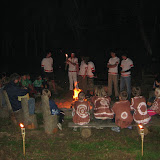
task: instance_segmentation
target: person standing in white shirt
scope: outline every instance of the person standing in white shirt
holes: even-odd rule
[[[45,58],[42,59],[41,65],[44,76],[46,78],[52,82],[53,89],[56,94],[57,92],[55,86],[54,76],[53,71],[53,60],[51,56],[52,56],[52,53],[50,52],[48,52]]]
[[[79,88],[82,89],[85,94],[87,94],[87,69],[88,67],[87,62],[87,58],[86,57],[82,57],[82,59],[80,67],[78,79],[79,83]]]
[[[122,68],[121,72],[120,87],[120,91],[123,91],[126,84],[128,96],[129,101],[131,97],[131,69],[133,66],[133,62],[132,60],[128,58],[126,53],[125,52],[122,56],[121,66],[120,67]]]
[[[118,90],[118,67],[119,61],[120,61],[118,57],[117,57],[115,52],[111,52],[111,57],[108,62],[107,67],[108,69],[109,67],[108,72],[108,96],[111,96],[112,94],[112,82],[114,86],[115,96],[117,100],[119,95]]]
[[[69,81],[70,85],[69,90],[73,90],[73,85],[76,89],[80,89],[78,88],[77,75],[77,74],[79,71],[78,58],[75,57],[75,53],[71,53],[71,57],[69,59],[68,57],[67,63],[69,66],[68,71]]]

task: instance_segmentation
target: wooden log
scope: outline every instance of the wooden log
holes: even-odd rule
[[[42,103],[41,107],[43,115],[44,118],[48,116],[49,115],[51,115],[49,103],[49,98],[47,96],[43,95],[42,94],[41,100],[42,98]]]
[[[53,134],[55,128],[57,128],[57,116],[55,115],[48,115],[48,116],[44,118],[44,125],[45,133],[49,134]]]
[[[22,98],[21,101],[22,108],[23,114],[23,122],[26,127],[26,128],[31,129],[36,129],[38,127],[36,115],[35,114],[31,115],[29,115],[29,111],[28,100],[27,98]]]
[[[3,92],[6,103],[8,110],[9,113],[12,113],[13,112],[11,104],[7,93],[4,89]]]
[[[3,107],[2,104],[2,98],[3,94],[2,96],[3,93],[1,91],[0,96],[0,118],[9,118],[9,114],[8,109],[7,107]]]
[[[21,102],[23,113],[24,121],[24,125],[32,124],[31,123],[29,113],[28,100],[27,98],[23,98],[22,97]]]
[[[49,103],[49,99],[48,96],[42,95],[42,103],[41,108],[42,106],[42,112],[43,116],[44,124],[45,133],[50,134],[54,134],[52,133],[56,130],[54,129],[57,128],[57,115],[51,115]]]
[[[91,128],[82,128],[80,129],[81,135],[83,138],[89,138],[91,135]]]

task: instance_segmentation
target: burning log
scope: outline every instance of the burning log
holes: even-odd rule
[[[48,96],[42,95],[42,106],[41,104],[43,116],[44,121],[44,125],[45,133],[49,134],[53,134],[53,133],[55,129],[56,127],[57,129],[57,115],[51,115],[50,107],[49,104],[49,100]]]

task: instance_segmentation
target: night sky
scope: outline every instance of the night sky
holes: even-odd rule
[[[117,52],[119,57],[124,50],[128,50],[129,56],[133,59],[135,64],[139,65],[144,57],[150,57],[147,51],[141,32],[138,18],[140,18],[142,23],[142,28],[145,34],[145,37],[151,46],[152,52],[152,57],[156,57],[159,55],[160,47],[159,43],[160,39],[160,5],[158,5],[158,1],[142,0],[114,0],[110,1],[104,0],[63,0],[41,1],[43,0],[35,1],[26,1],[20,4],[14,1],[3,0],[1,4],[2,9],[1,38],[1,71],[14,72],[35,72],[39,73],[41,60],[47,51],[52,51],[55,64],[55,70],[64,66],[65,57],[64,54],[67,53],[75,52],[79,60],[82,55],[90,56],[99,72],[103,72],[106,71],[106,64],[108,60],[110,51],[113,50]],[[148,63],[147,59],[143,62],[143,64]]]

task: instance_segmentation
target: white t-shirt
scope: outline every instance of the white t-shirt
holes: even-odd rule
[[[133,61],[131,59],[127,58],[126,60],[122,60],[121,63],[122,71],[126,71],[132,68],[130,67],[133,67]],[[129,71],[130,72],[121,73],[121,76],[126,77],[130,76],[131,72]]]
[[[108,62],[108,65],[113,65],[117,64],[117,66],[113,68],[109,68],[108,73],[110,74],[117,75],[118,73],[118,67],[119,61],[120,61],[118,57],[113,57],[115,58],[110,58]]]
[[[95,77],[94,76],[93,72],[95,72],[95,67],[94,63],[90,61],[91,62],[88,62],[87,76],[91,78]]]
[[[79,75],[83,76],[84,74],[85,76],[86,69],[87,71],[88,65],[83,61],[82,60],[80,67]]]
[[[77,68],[76,65],[74,65],[69,62],[68,61],[69,66],[68,71],[71,72],[77,72]],[[72,57],[69,58],[67,59],[73,63],[78,64],[78,58],[70,58]]]
[[[44,67],[44,71],[47,72],[53,72],[53,61],[52,57],[48,58],[43,58],[43,59],[41,63],[41,67]]]

